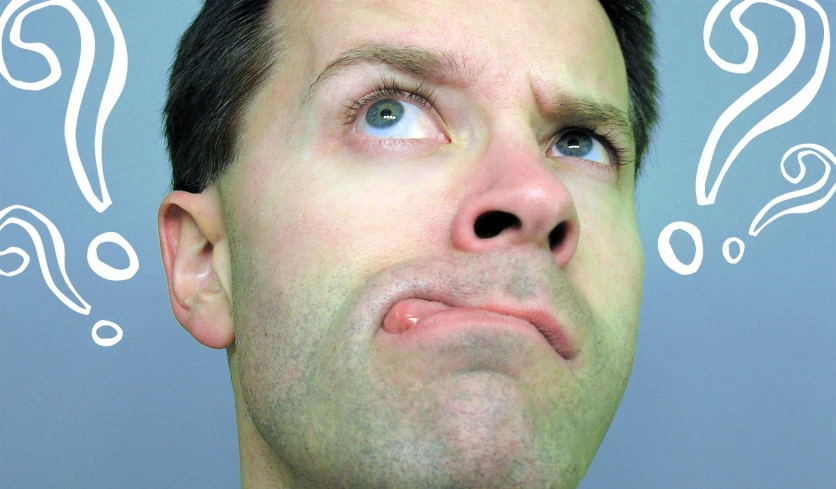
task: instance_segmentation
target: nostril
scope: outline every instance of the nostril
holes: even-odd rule
[[[481,239],[485,239],[492,238],[498,235],[507,228],[521,229],[522,225],[520,219],[513,214],[502,211],[490,211],[483,214],[477,218],[474,228],[476,235]]]
[[[558,248],[562,244],[566,237],[568,230],[568,221],[563,221],[556,227],[552,231],[549,235],[549,246],[552,251]]]

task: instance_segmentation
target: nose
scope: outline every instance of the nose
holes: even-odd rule
[[[474,171],[466,177],[467,181],[462,187],[470,189],[460,202],[453,225],[453,244],[458,249],[471,252],[482,252],[503,247],[531,244],[549,249],[560,269],[570,261],[576,250],[579,238],[580,228],[575,204],[570,193],[536,145],[517,144],[501,146],[501,142],[492,145],[474,165]]]

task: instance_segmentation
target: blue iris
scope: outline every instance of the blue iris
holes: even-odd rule
[[[569,131],[561,136],[556,145],[558,151],[567,156],[584,158],[592,149],[593,145],[593,141],[592,137],[584,132],[578,131]]]
[[[366,121],[372,128],[388,128],[400,121],[404,114],[404,106],[396,100],[390,99],[384,99],[373,104],[366,114]]]

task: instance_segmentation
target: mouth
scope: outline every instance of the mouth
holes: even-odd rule
[[[516,327],[523,326],[528,328],[533,327],[564,360],[572,360],[577,354],[574,344],[567,330],[555,317],[545,309],[533,307],[526,308],[508,304],[487,303],[478,305],[458,303],[449,299],[444,300],[408,297],[395,301],[382,320],[383,329],[389,333],[400,334],[416,329],[447,327],[455,327],[459,325],[482,323],[497,324],[501,326]]]

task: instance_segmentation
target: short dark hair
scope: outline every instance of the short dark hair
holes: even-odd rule
[[[282,29],[274,24],[270,14],[274,0],[205,0],[202,8],[179,41],[175,59],[169,71],[168,98],[163,112],[167,147],[172,167],[172,189],[199,193],[218,178],[235,161],[243,114],[248,103],[265,81],[280,57],[280,49]]]
[[[241,119],[249,102],[276,66],[281,55],[284,28],[276,25],[270,14],[275,0],[205,0],[201,10],[181,38],[169,74],[168,98],[163,113],[167,147],[172,167],[172,189],[198,193],[214,182],[236,159],[241,133]],[[630,102],[629,115],[633,129],[636,147],[636,174],[649,145],[652,131],[658,119],[658,88],[655,64],[656,50],[651,20],[652,10],[649,0],[599,0],[615,31],[625,60]]]
[[[633,131],[636,148],[635,173],[639,174],[642,162],[649,148],[654,130],[658,121],[659,88],[655,63],[657,53],[652,22],[653,13],[651,0],[599,0],[613,27],[619,42],[625,62],[629,96],[629,118]]]

